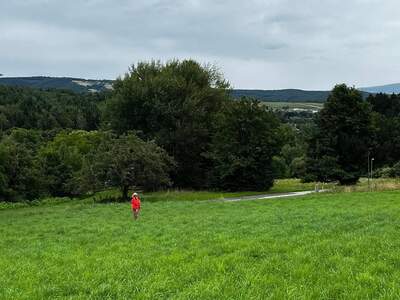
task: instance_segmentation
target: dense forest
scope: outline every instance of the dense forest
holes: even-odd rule
[[[49,130],[64,128],[75,129],[94,130],[98,128],[100,124],[101,118],[100,108],[108,95],[107,93],[94,93],[80,94],[65,90],[61,91],[57,90],[46,90],[18,87],[12,87],[0,86],[0,129],[3,131],[13,128],[19,128]]]
[[[113,90],[96,93],[79,93],[63,90],[0,86],[0,200],[7,201],[31,200],[47,196],[77,196],[110,188],[119,188],[126,199],[129,189],[156,190],[173,187],[178,188],[229,190],[266,190],[272,186],[275,178],[297,177],[307,181],[337,181],[343,184],[351,184],[367,173],[367,156],[374,157],[379,176],[400,176],[400,132],[400,95],[371,94],[366,100],[361,92],[343,85],[336,86],[330,94],[324,107],[317,115],[297,116],[296,122],[286,113],[274,111],[250,98],[233,99],[229,84],[215,68],[203,66],[191,60],[162,63],[157,62],[141,63],[131,67],[129,72],[114,82]]]
[[[68,90],[73,91],[78,93],[97,92],[101,92],[110,90],[112,88],[113,80],[98,80],[77,78],[65,77],[47,77],[43,76],[23,77],[6,77],[2,78],[0,74],[0,85],[4,86],[27,87],[42,89],[51,89]]]

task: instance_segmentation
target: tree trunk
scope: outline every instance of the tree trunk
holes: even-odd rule
[[[122,189],[122,196],[124,201],[127,201],[128,199],[128,186],[123,186]]]

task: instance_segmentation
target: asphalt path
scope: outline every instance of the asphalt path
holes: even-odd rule
[[[292,192],[285,193],[267,194],[260,195],[248,196],[247,196],[232,198],[226,198],[219,201],[228,202],[250,201],[257,200],[267,199],[284,198],[302,196],[311,194],[316,192],[314,190],[310,191]]]

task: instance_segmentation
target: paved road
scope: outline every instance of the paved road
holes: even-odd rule
[[[226,198],[220,201],[227,202],[247,201],[248,201],[264,199],[284,198],[307,195],[313,193],[316,191],[304,191],[300,192],[293,192],[285,193],[269,194],[250,196],[246,196],[234,198]]]

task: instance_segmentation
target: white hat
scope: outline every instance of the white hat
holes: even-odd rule
[[[139,195],[135,192],[132,194],[135,196]]]

